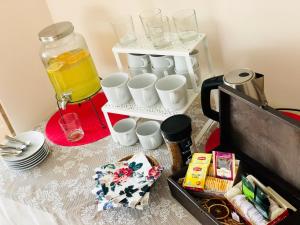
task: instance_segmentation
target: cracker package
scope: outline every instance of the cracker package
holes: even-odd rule
[[[211,163],[208,168],[208,170],[205,184],[205,188],[204,192],[213,193],[218,195],[222,195],[228,191],[233,186],[234,182],[234,180],[230,180],[221,178],[214,177],[214,168],[213,163]],[[234,179],[236,175],[239,167],[239,160],[235,160],[235,168]]]
[[[224,179],[208,176],[206,177],[205,186],[205,191],[212,192],[221,193],[225,193],[232,187],[233,183],[234,182],[226,179]]]
[[[199,191],[203,191],[204,189],[205,181],[209,164],[198,164],[190,163],[188,169],[183,183],[183,187],[190,190]]]
[[[230,153],[224,152],[213,151],[213,160],[214,176],[220,178],[231,180],[233,180],[235,175],[235,157],[234,153]]]

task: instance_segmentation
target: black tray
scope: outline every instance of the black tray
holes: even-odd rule
[[[239,174],[252,174],[264,184],[271,187],[295,207],[300,210],[300,123],[285,116],[279,112],[268,106],[262,107],[259,102],[247,96],[236,90],[224,85],[219,87],[220,95],[220,115],[221,143],[217,150],[220,151],[234,152],[240,161],[240,165]],[[219,224],[217,220],[203,208],[199,202],[200,196],[190,191],[185,190],[177,183],[178,179],[184,177],[186,172],[187,168],[183,168],[180,172],[169,177],[168,182],[172,195],[199,221],[204,225]],[[300,225],[300,211],[294,212],[289,210],[289,216],[279,223],[283,225]],[[235,181],[239,181],[239,175]]]

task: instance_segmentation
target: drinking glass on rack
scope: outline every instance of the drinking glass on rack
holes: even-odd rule
[[[165,32],[166,26],[164,26],[163,18],[162,17],[161,12],[157,12],[157,13],[148,18],[146,22],[145,20],[145,25],[147,29],[149,37],[152,43],[155,48],[163,48],[169,46],[171,42],[168,40],[167,35],[166,37],[167,32]]]
[[[187,42],[196,39],[198,36],[198,26],[197,22],[196,13],[194,9],[185,9],[175,12],[173,15],[173,19],[174,23],[179,39],[183,42]]]
[[[115,20],[111,22],[113,28],[116,36],[118,39],[120,44],[125,46],[130,44],[136,41],[137,40],[136,36],[133,22],[132,17],[128,15],[129,16],[122,16]]]
[[[81,126],[80,121],[77,114],[75,113],[67,113],[62,115],[58,122],[66,137],[68,141],[73,142],[78,141],[83,138],[84,134],[84,132]]]
[[[165,16],[162,16],[162,20],[164,32],[164,36],[166,40],[168,43],[172,43],[172,37],[171,26],[169,17]]]
[[[145,34],[146,38],[150,39],[150,36],[147,24],[148,23],[150,22],[158,16],[158,17],[161,16],[161,10],[157,8],[155,8],[153,9],[145,10],[140,13],[139,16],[144,29]]]

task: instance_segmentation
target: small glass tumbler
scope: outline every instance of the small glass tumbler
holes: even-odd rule
[[[179,38],[182,42],[186,42],[191,41],[197,38],[198,36],[198,26],[197,22],[196,13],[194,9],[185,9],[175,12],[173,15],[173,21]]]
[[[169,44],[171,44],[173,40],[172,41],[173,36],[172,38],[171,26],[169,17],[165,16],[162,16],[163,27],[164,31],[164,36],[166,40]]]
[[[132,16],[127,15],[129,16],[122,16],[119,18],[111,22],[111,24],[115,33],[115,34],[118,39],[120,44],[125,46],[130,44],[134,42],[136,42],[137,38],[136,37],[135,30],[132,18]]]
[[[67,114],[63,114],[62,116],[59,120],[59,124],[65,135],[68,141],[73,142],[79,141],[79,140],[83,138],[84,134],[83,130],[81,126],[80,121],[77,114],[75,113],[65,113]]]
[[[160,49],[158,48],[163,48],[169,46],[171,43],[169,39],[168,41],[167,35],[169,31],[169,29],[167,32],[166,28],[170,29],[169,28],[169,26],[165,26],[163,18],[161,12],[157,12],[151,16],[148,17],[146,21],[144,21],[144,24],[148,33],[150,39],[154,47]],[[168,22],[168,21],[169,20],[165,21]]]
[[[150,36],[147,24],[150,23],[151,23],[152,20],[155,20],[155,18],[160,16],[161,18],[161,10],[157,8],[155,8],[153,9],[145,10],[140,13],[139,16],[144,29],[145,34],[146,38],[150,39]]]

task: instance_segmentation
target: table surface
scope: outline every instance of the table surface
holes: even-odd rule
[[[165,145],[162,145],[159,149],[145,151],[145,153],[156,158],[165,169],[161,177],[151,189],[150,200],[150,204],[148,208],[142,211],[125,208],[114,209],[101,212],[97,212],[97,206],[95,202],[95,197],[91,192],[95,185],[93,178],[95,168],[100,165],[109,162],[114,162],[128,155],[141,151],[140,143],[129,147],[123,147],[113,142],[110,136],[91,144],[73,147],[64,147],[56,145],[47,140],[51,152],[45,161],[38,166],[28,171],[20,172],[10,170],[5,166],[4,162],[0,162],[0,197],[6,198],[49,213],[54,216],[57,224],[70,224],[74,225],[79,224],[89,225],[112,224],[137,224],[141,225],[146,224],[199,224],[199,222],[171,196],[166,178],[171,174],[171,157]],[[198,132],[207,120],[202,114],[200,106],[200,99],[197,98],[187,113],[192,119],[194,135]],[[36,129],[43,132],[46,123],[39,125]]]

